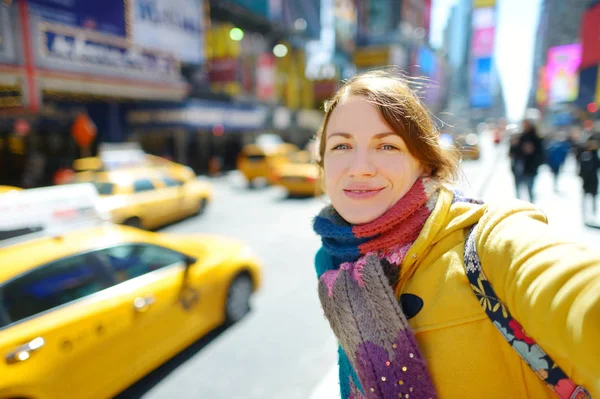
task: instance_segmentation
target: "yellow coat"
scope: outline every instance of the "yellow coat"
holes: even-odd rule
[[[421,347],[440,398],[556,398],[554,394],[517,354],[487,317],[469,285],[463,264],[464,244],[469,227],[478,221],[476,247],[484,272],[498,296],[527,333],[538,343],[575,382],[587,388],[593,396],[600,398],[600,253],[558,237],[548,228],[546,216],[530,204],[516,200],[480,205],[459,202],[452,204],[453,193],[443,188],[438,203],[418,238],[405,256],[396,295],[413,294],[423,299],[423,307],[409,322]]]

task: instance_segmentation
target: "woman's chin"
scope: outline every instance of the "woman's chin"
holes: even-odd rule
[[[354,209],[350,210],[348,208],[345,212],[338,210],[338,212],[342,217],[345,220],[349,223],[355,225],[365,224],[374,221],[384,213],[385,213],[385,210],[381,211],[375,210]]]

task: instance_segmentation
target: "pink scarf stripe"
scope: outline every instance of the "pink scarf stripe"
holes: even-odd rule
[[[354,236],[358,238],[367,237],[372,237],[383,232],[388,231],[394,226],[398,224],[412,214],[428,200],[427,194],[422,179],[418,179],[408,192],[404,196],[404,197],[382,216],[371,222],[364,224],[354,226],[352,229]]]

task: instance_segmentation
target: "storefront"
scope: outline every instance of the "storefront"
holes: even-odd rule
[[[183,105],[164,103],[149,105],[130,104],[126,113],[129,135],[127,140],[140,142],[144,151],[157,155],[166,157],[190,166],[199,174],[206,173],[211,162],[218,161],[223,170],[230,170],[235,168],[237,156],[244,144],[252,142],[258,134],[264,133],[268,113],[266,107],[204,100],[189,100]]]
[[[0,112],[4,112],[22,107],[24,87],[24,75],[17,56],[15,35],[17,27],[14,21],[16,14],[14,9],[0,4]]]
[[[151,101],[168,101],[181,102],[187,95],[188,87],[181,75],[180,61],[174,53],[158,49],[151,49],[135,41],[130,30],[147,26],[141,23],[137,26],[135,17],[126,18],[125,2],[121,0],[106,0],[99,9],[98,4],[84,0],[61,2],[51,0],[30,0],[26,2],[14,2],[9,6],[0,5],[0,154],[1,162],[0,184],[11,184],[28,187],[51,184],[53,175],[58,169],[71,166],[73,160],[82,155],[71,136],[71,127],[78,114],[86,114],[97,127],[96,139],[90,148],[93,156],[99,142],[122,142],[126,137],[124,108],[127,104]],[[14,126],[28,126],[18,133]]]

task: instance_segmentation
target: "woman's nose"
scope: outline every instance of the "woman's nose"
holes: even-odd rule
[[[376,167],[372,161],[371,156],[368,151],[362,151],[358,150],[360,151],[356,151],[354,157],[350,160],[350,164],[348,170],[349,174],[354,177],[365,176],[373,176],[376,172]]]

